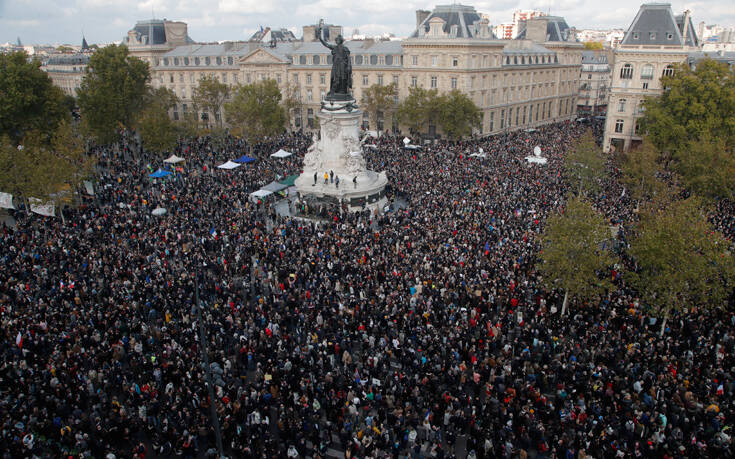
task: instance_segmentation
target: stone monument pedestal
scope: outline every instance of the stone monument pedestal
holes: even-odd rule
[[[328,98],[322,101],[322,107],[319,114],[321,138],[312,144],[304,158],[303,171],[295,181],[297,192],[303,197],[311,196],[319,199],[336,200],[347,205],[350,210],[359,211],[366,207],[382,209],[387,201],[384,190],[388,181],[385,172],[376,172],[368,170],[362,152],[359,136],[359,127],[362,115],[354,99],[338,100]],[[325,173],[327,177],[325,184]]]

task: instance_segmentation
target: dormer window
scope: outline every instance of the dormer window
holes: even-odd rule
[[[636,32],[633,33],[633,38],[634,40],[638,40],[639,38],[639,34]]]
[[[673,34],[671,33],[667,33],[667,40],[672,40],[673,38]]]
[[[654,32],[650,32],[649,35],[649,39],[651,40],[655,40],[656,36],[656,33]]]

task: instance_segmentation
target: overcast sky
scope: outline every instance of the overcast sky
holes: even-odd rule
[[[0,0],[0,43],[15,42],[19,36],[24,44],[41,43],[81,43],[82,31],[90,43],[107,43],[121,40],[137,21],[153,17],[188,22],[190,37],[196,41],[244,40],[262,25],[276,28],[285,27],[294,31],[301,38],[301,26],[315,23],[321,16],[329,23],[344,25],[347,35],[357,28],[363,34],[376,35],[389,31],[400,37],[410,34],[415,27],[415,9],[432,9],[437,3],[424,0],[161,0]],[[489,14],[493,25],[511,21],[515,9],[537,9],[565,17],[569,25],[579,28],[627,28],[642,2],[638,0],[619,0],[609,3],[596,0],[495,0],[491,1],[465,1],[461,3],[474,6],[479,12]],[[675,1],[671,4],[676,15],[690,8],[695,25],[700,21],[728,26],[735,26],[735,0],[711,0],[707,1]],[[439,4],[451,3],[441,0]]]

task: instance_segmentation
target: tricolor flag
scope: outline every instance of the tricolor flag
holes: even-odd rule
[[[210,235],[215,238],[217,238],[217,232],[213,227],[210,231]]]
[[[21,332],[19,331],[16,337],[16,345],[20,348],[22,349],[23,343],[23,337]]]

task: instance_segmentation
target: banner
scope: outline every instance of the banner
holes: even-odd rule
[[[15,209],[15,208],[12,201],[12,195],[8,193],[0,192],[0,208]]]
[[[42,203],[40,199],[34,198],[29,198],[30,210],[34,213],[45,216],[55,217],[55,206],[52,202]]]

